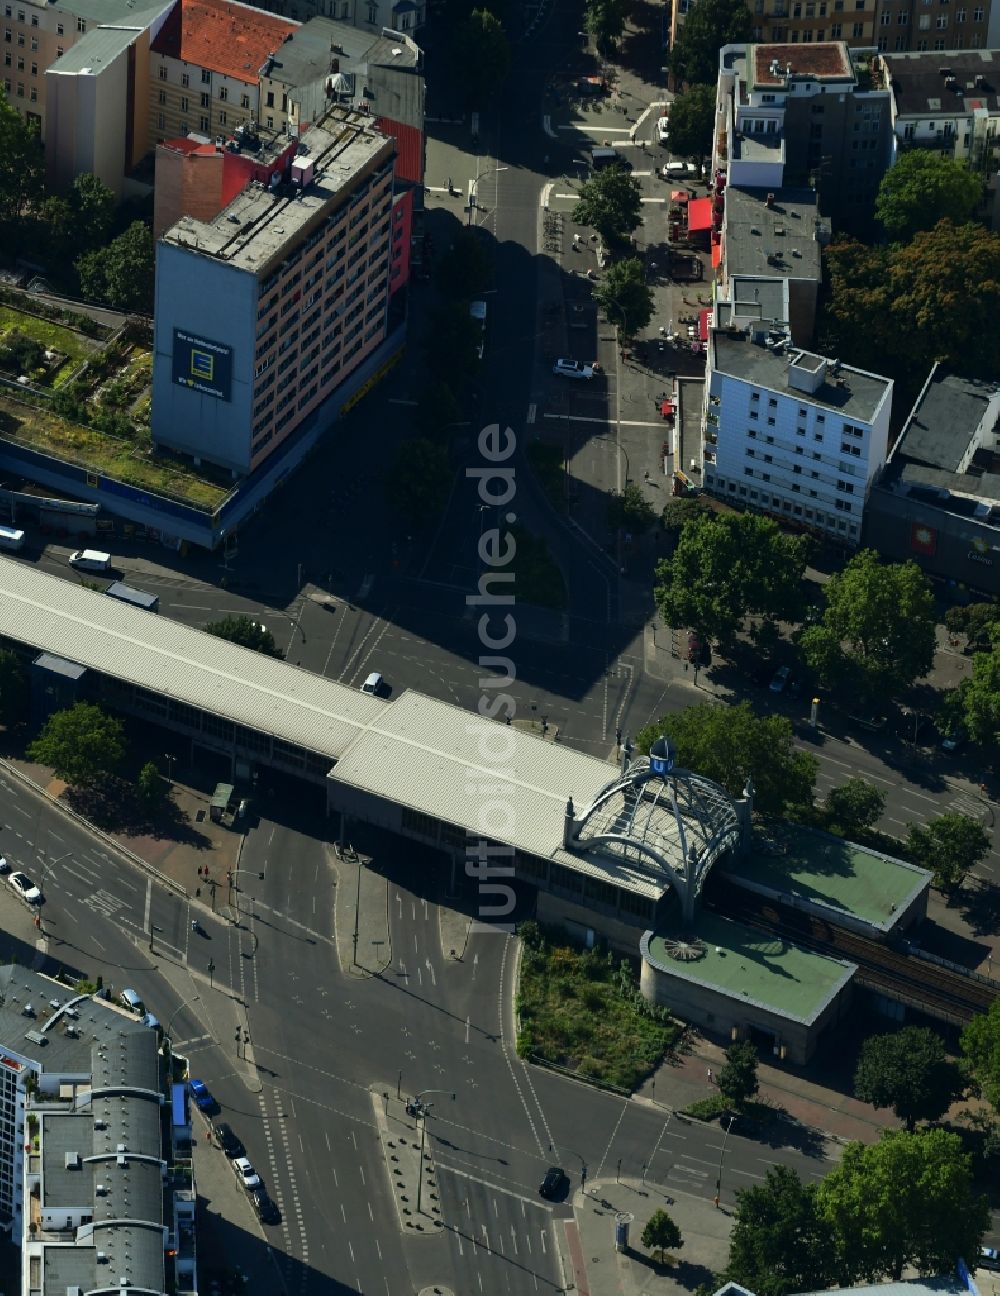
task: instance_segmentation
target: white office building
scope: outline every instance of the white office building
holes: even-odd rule
[[[893,381],[792,346],[787,330],[763,321],[745,328],[715,328],[709,336],[703,447],[703,479],[706,490],[732,502],[770,513],[853,547],[860,543],[864,508],[871,485],[886,460]]]

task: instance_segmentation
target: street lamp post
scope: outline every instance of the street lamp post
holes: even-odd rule
[[[726,1146],[729,1134],[735,1121],[735,1116],[731,1116],[727,1127],[724,1134],[723,1142],[720,1153],[719,1169],[716,1188],[716,1195],[714,1201],[716,1208],[720,1206],[722,1187],[722,1182],[724,1158]]]
[[[416,1209],[418,1216],[421,1211],[423,1172],[423,1167],[426,1133],[426,1121],[428,1113],[434,1104],[423,1103],[423,1096],[430,1093],[449,1093],[452,1101],[457,1097],[455,1092],[439,1089],[427,1089],[416,1095],[407,1108],[421,1121],[421,1134],[418,1167],[418,1179]]]

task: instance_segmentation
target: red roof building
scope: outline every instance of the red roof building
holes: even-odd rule
[[[275,53],[300,24],[230,0],[178,0],[151,47],[153,53],[251,85],[258,85],[261,69],[271,54]]]

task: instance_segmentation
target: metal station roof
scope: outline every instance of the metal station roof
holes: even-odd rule
[[[111,599],[8,557],[0,557],[0,636],[61,656],[100,672],[330,758],[332,765],[361,731],[385,710],[387,703],[313,673]]]

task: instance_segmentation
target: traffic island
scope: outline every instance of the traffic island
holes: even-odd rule
[[[372,1085],[370,1092],[384,1158],[401,1231],[408,1236],[433,1236],[443,1225],[435,1167],[432,1154],[426,1139],[426,1109],[414,1107],[413,1103],[396,1097],[394,1085]]]
[[[389,881],[371,868],[371,858],[357,852],[350,846],[337,844],[334,848],[335,857],[333,861],[337,880],[335,903],[335,925],[337,954],[341,970],[348,975],[368,977],[381,975],[391,961],[391,943],[389,925]]]

